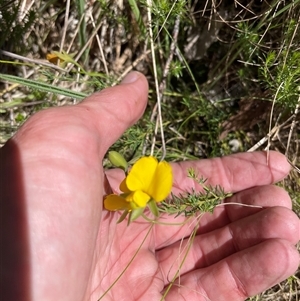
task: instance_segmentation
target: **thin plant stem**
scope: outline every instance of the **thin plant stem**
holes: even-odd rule
[[[99,301],[103,299],[106,295],[112,288],[120,279],[124,274],[130,265],[134,260],[141,249],[147,238],[151,232],[154,226],[154,224],[152,223],[144,238],[136,251],[124,269],[117,278],[113,282],[105,292],[100,297],[100,298],[96,300]]]
[[[153,37],[152,24],[152,18],[151,14],[152,2],[151,0],[147,0],[147,9],[148,23],[148,27],[150,39],[150,43],[152,58],[154,76],[156,93],[158,110],[158,117],[161,136],[162,146],[162,153],[161,160],[165,159],[166,153],[166,147],[165,142],[163,125],[161,107],[161,97],[159,89],[157,70],[157,67],[155,55],[155,49]],[[154,151],[154,144],[152,144],[151,151],[151,155],[153,155]],[[158,135],[157,134],[157,127],[156,127],[154,136]]]
[[[67,0],[66,3],[66,8],[64,22],[64,26],[63,28],[61,41],[60,46],[60,50],[58,51],[62,52],[64,46],[66,35],[68,24],[69,16],[70,4],[70,0]]]

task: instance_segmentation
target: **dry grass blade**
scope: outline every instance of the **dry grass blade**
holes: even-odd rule
[[[162,143],[162,151],[161,160],[165,159],[166,153],[166,148],[164,134],[161,105],[161,96],[159,88],[158,80],[157,67],[155,55],[155,49],[153,36],[152,25],[152,15],[151,11],[152,5],[152,0],[147,0],[147,9],[148,23],[149,37],[151,50],[153,67],[154,76],[155,84],[156,94],[158,113],[158,119],[156,123],[155,132],[153,138],[151,149],[151,155],[155,154],[154,153],[155,141],[158,129],[158,124],[160,128],[161,139]]]

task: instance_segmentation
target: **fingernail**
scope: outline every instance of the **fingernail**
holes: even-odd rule
[[[121,82],[121,84],[127,84],[135,82],[139,77],[139,73],[137,72],[133,72],[135,71],[131,72],[125,76],[125,77]]]

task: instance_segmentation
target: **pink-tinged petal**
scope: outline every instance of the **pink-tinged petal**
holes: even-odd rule
[[[121,183],[119,187],[122,192],[126,193],[131,192],[128,188],[126,184],[126,178],[124,178],[124,179]]]
[[[147,193],[157,202],[163,201],[170,193],[172,188],[173,182],[173,174],[171,165],[165,161],[163,161],[158,164],[153,179],[149,188],[146,192]]]
[[[127,209],[128,210],[132,210],[130,202],[128,202],[123,198],[119,196],[114,194],[109,194],[111,195],[106,196],[104,200],[104,208],[110,211],[123,210]]]

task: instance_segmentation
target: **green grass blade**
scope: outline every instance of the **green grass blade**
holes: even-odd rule
[[[85,1],[83,0],[76,0],[77,12],[79,17],[81,21],[79,25],[79,40],[80,46],[82,49],[85,45],[87,40],[86,32],[87,33],[86,27],[86,23],[84,15],[85,13]],[[83,59],[85,63],[88,58],[88,52],[89,51],[85,50],[83,55]]]
[[[142,19],[140,11],[137,4],[135,0],[130,0],[128,1],[138,25],[141,32],[141,33],[145,33],[146,29]]]
[[[42,82],[38,82],[35,80],[26,79],[11,75],[3,74],[0,73],[0,79],[15,83],[26,86],[32,88],[37,89],[41,91],[48,92],[61,95],[68,97],[77,99],[81,99],[86,98],[87,94],[79,92],[71,91],[71,90],[59,87],[53,86],[49,84]]]

